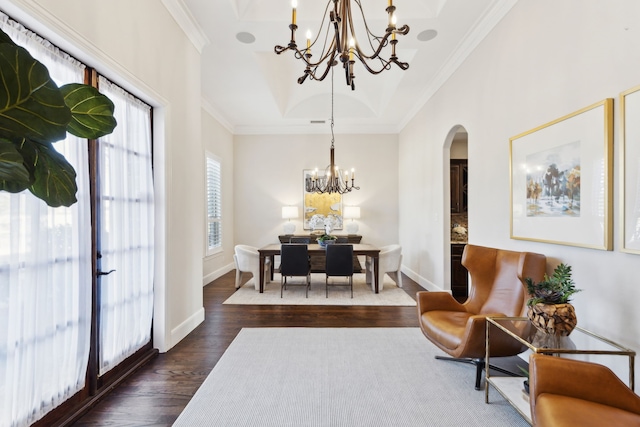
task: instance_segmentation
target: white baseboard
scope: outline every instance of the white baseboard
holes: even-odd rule
[[[401,271],[411,279],[420,285],[420,286],[429,291],[441,292],[442,291],[447,292],[451,291],[443,289],[432,282],[421,276],[415,272],[403,266]]]
[[[203,283],[202,285],[203,287],[207,285],[218,278],[232,270],[236,268],[235,267],[234,263],[231,263],[219,269],[208,274],[203,277]]]
[[[205,311],[203,306],[196,312],[191,316],[175,328],[171,330],[171,348],[183,339],[199,325],[204,321],[205,317]]]

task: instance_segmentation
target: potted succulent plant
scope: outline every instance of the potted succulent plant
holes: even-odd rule
[[[530,298],[527,303],[529,307],[527,315],[536,328],[546,333],[561,336],[568,336],[577,324],[577,319],[573,305],[569,303],[572,296],[582,290],[576,288],[571,275],[571,266],[561,263],[554,270],[551,276],[545,274],[542,281],[536,283],[530,278],[525,278],[525,282]]]

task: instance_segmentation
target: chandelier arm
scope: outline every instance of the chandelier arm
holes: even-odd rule
[[[395,33],[396,34],[407,35],[410,29],[408,25],[403,25],[403,26],[390,32],[385,33],[384,37],[376,37],[376,40],[380,40],[378,47],[375,51],[371,56],[366,55],[359,47],[359,45],[356,41],[356,50],[361,61],[364,62],[363,58],[369,59],[373,59],[378,58],[380,53],[382,49],[388,45],[389,43],[393,44],[394,41],[397,43],[397,40],[392,40],[390,41],[388,40],[389,36]],[[373,46],[371,45],[371,46],[373,50]]]
[[[320,37],[320,35],[321,31],[325,24],[325,22],[327,18],[327,12],[331,3],[334,0],[329,0],[326,5],[322,20],[319,26],[319,30],[316,36],[316,37],[311,44],[312,48],[316,43]],[[327,37],[325,35],[325,46]],[[330,27],[329,25],[328,28]]]
[[[312,80],[324,80],[328,74],[329,69],[336,65],[338,57],[343,65],[347,84],[354,90],[354,67],[356,56],[368,72],[375,75],[391,68],[392,62],[403,70],[409,69],[409,64],[398,60],[396,55],[397,35],[406,35],[409,31],[408,25],[397,28],[395,22],[395,8],[390,0],[386,10],[389,20],[383,37],[376,36],[370,29],[365,17],[364,11],[360,0],[352,0],[357,6],[363,22],[366,36],[372,53],[365,53],[356,39],[352,4],[350,0],[328,0],[325,9],[318,33],[311,44],[311,34],[308,34],[306,49],[299,49],[295,40],[296,26],[296,11],[294,7],[292,21],[289,27],[291,31],[291,40],[287,46],[276,45],[273,50],[278,54],[291,49],[295,59],[300,59],[304,61],[306,67],[302,76],[298,79],[298,83],[303,83],[308,78]],[[326,29],[323,46],[317,60],[312,60],[312,46],[316,46],[321,39],[320,34],[326,22]],[[384,59],[380,56],[383,49],[391,45],[391,54],[389,59]],[[380,60],[381,69],[375,69],[368,61]],[[348,38],[354,39],[353,47]],[[322,63],[330,58],[325,67]],[[332,33],[334,38],[329,38]]]
[[[353,0],[359,8],[365,30],[368,35],[367,40],[369,43],[371,50],[375,52],[371,59],[375,58],[379,53],[382,47],[386,46],[387,43],[384,43],[384,46],[382,45],[383,41],[381,41],[377,49],[374,46],[372,42],[372,38],[377,41],[385,38],[383,37],[377,36],[369,29],[360,0]],[[357,50],[361,55],[359,56],[370,58],[364,54],[359,45],[355,36],[354,28],[352,17],[352,13],[350,16],[349,23],[351,30],[352,36],[356,41],[355,45]],[[395,10],[395,7],[392,8]]]
[[[379,57],[377,58],[383,66],[378,70],[373,69],[368,63],[359,56],[358,57],[362,64],[367,71],[372,74],[377,75],[391,68],[390,63],[392,61],[387,61]]]
[[[331,66],[335,65],[335,52],[333,52],[333,56],[327,61],[327,65],[323,73],[319,77],[315,74],[315,70],[317,69],[319,65],[315,67],[313,71],[308,66],[304,75],[298,79],[298,83],[302,83],[307,76],[314,80],[321,81],[325,79],[329,72],[333,67]],[[327,56],[330,54],[328,52]]]

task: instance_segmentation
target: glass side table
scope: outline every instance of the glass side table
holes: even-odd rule
[[[614,355],[628,356],[629,362],[629,387],[634,391],[634,370],[635,352],[601,336],[581,328],[577,326],[568,337],[557,337],[540,332],[534,327],[526,317],[487,317],[486,322],[486,337],[485,402],[489,404],[489,385],[493,386],[531,425],[531,416],[529,402],[523,393],[523,377],[499,377],[490,375],[490,333],[505,334],[518,341],[533,352],[558,356],[571,354]],[[513,331],[526,331],[521,337]]]

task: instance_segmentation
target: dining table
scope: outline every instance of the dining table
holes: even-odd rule
[[[353,244],[353,254],[357,256],[365,256],[371,259],[371,263],[373,267],[373,272],[374,292],[379,294],[379,257],[380,249],[370,244]],[[265,263],[267,258],[271,258],[271,268],[270,272],[271,278],[273,281],[274,269],[274,259],[276,255],[280,255],[281,248],[281,244],[270,244],[258,249],[260,266],[259,289],[260,294],[264,292],[265,274]],[[325,254],[326,248],[318,244],[307,244],[309,256]]]

